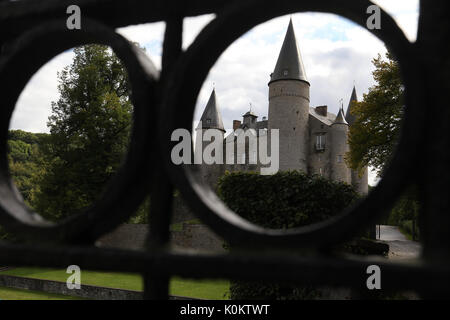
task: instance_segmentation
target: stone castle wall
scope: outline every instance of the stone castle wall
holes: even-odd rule
[[[212,232],[207,226],[200,224],[191,224],[183,223],[180,230],[170,232],[171,244],[176,247],[211,252],[224,252],[223,246],[224,241]],[[145,242],[148,236],[148,225],[144,224],[125,224],[120,226],[115,230],[99,239],[96,244],[97,246],[102,247],[137,250],[142,250],[145,246]]]

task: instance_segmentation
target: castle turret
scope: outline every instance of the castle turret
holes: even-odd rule
[[[354,170],[351,170],[351,182],[357,192],[361,194],[368,194],[368,169],[366,168],[360,173]],[[347,110],[346,117],[349,123],[349,126],[353,125],[356,119],[353,113],[354,109],[354,103],[358,101],[356,89],[354,85],[350,99]]]
[[[348,167],[345,161],[345,156],[349,150],[349,146],[347,142],[348,136],[349,126],[345,118],[343,107],[341,107],[337,116],[334,122],[331,127],[331,137],[332,141],[331,154],[331,179],[337,181],[341,181],[350,184],[352,183],[352,178],[351,171]]]
[[[307,142],[308,140],[308,126],[310,95],[310,85],[307,79],[291,18],[288,28],[274,71],[271,75],[271,79],[269,83],[269,121],[268,125],[269,129],[279,129],[279,135],[280,143],[279,147],[280,161],[280,170],[298,170],[307,171],[308,148]]]
[[[196,130],[196,158],[202,156],[202,164],[200,168],[200,173],[204,183],[214,188],[219,178],[224,172],[224,168],[222,164],[224,163],[224,158],[222,145],[225,131],[217,100],[215,89],[214,88],[203,113],[199,124]],[[204,155],[212,155],[212,159],[218,159],[218,163],[212,164],[207,163],[208,159]],[[213,148],[212,142],[220,142],[221,148]],[[214,137],[209,137],[209,134],[214,134]]]
[[[220,111],[219,110],[215,89],[213,90],[204,111],[201,118],[202,129],[217,129],[225,132],[225,131]]]

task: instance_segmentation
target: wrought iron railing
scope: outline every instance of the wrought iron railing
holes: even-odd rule
[[[0,1],[0,40],[2,47],[0,66],[1,117],[0,130],[0,225],[33,241],[18,245],[0,243],[0,264],[60,267],[77,264],[89,269],[143,273],[145,281],[145,297],[151,299],[167,299],[169,277],[285,280],[299,284],[334,285],[366,290],[367,266],[375,263],[382,269],[383,289],[402,290],[414,289],[424,297],[449,297],[450,289],[450,138],[448,131],[450,112],[447,94],[450,90],[450,30],[447,15],[450,8],[448,0],[421,1],[418,37],[416,43],[410,43],[391,17],[382,10],[382,29],[368,30],[383,41],[399,61],[406,90],[406,115],[400,142],[384,178],[366,199],[331,220],[320,224],[289,231],[265,230],[240,219],[199,183],[190,171],[170,162],[170,134],[176,128],[191,128],[196,99],[209,70],[228,46],[251,28],[272,18],[289,13],[309,11],[334,13],[349,19],[366,29],[367,9],[372,3],[365,0],[284,0],[272,1],[250,0],[195,0],[187,1],[165,0],[142,1],[94,0]],[[31,212],[17,196],[8,172],[6,143],[10,117],[20,94],[31,77],[41,66],[58,54],[72,47],[93,42],[111,46],[123,61],[129,73],[136,116],[130,148],[125,164],[109,186],[103,198],[85,212],[58,224],[47,223]],[[376,222],[409,185],[418,184],[424,205],[420,218],[424,254],[414,263],[394,263],[390,261],[331,256],[324,248],[345,241]],[[216,233],[235,246],[247,245],[238,253],[207,255],[172,251],[168,245],[171,202],[174,187],[179,189],[192,210]],[[113,229],[132,215],[149,192],[151,194],[150,231],[146,251],[141,252],[98,248],[94,246],[95,240]],[[118,27],[156,21],[166,21],[163,51],[162,72],[158,72],[146,57],[115,32]],[[188,49],[181,50],[183,17],[214,13],[217,17],[204,28]],[[67,30],[66,25],[66,9],[71,3],[82,7],[83,25],[82,30]],[[310,248],[314,254],[299,258],[287,253],[281,248]]]

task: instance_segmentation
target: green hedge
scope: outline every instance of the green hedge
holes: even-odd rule
[[[218,194],[228,207],[247,220],[263,227],[274,229],[282,229],[298,227],[326,220],[339,213],[359,197],[353,187],[344,183],[332,181],[316,175],[311,176],[297,171],[289,171],[270,176],[264,176],[254,173],[235,172],[226,174],[218,180]],[[269,299],[274,300],[297,299],[312,299],[318,295],[318,291],[311,287],[302,287],[291,285],[262,282],[248,282],[232,281],[230,287],[230,299]]]
[[[265,176],[254,173],[235,172],[226,174],[219,179],[218,186],[218,194],[228,207],[244,218],[254,223],[267,228],[278,229],[298,227],[326,220],[350,205],[358,196],[357,192],[348,184],[329,180],[317,175],[310,176],[296,171],[289,171],[270,176]]]

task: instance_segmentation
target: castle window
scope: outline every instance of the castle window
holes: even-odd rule
[[[319,174],[322,175],[323,173],[323,171],[321,167],[319,170]]]
[[[338,163],[342,163],[343,161],[343,156],[342,155],[338,155],[337,157],[337,161]]]
[[[316,149],[317,151],[321,151],[325,150],[326,138],[324,134],[318,134],[316,137]]]

